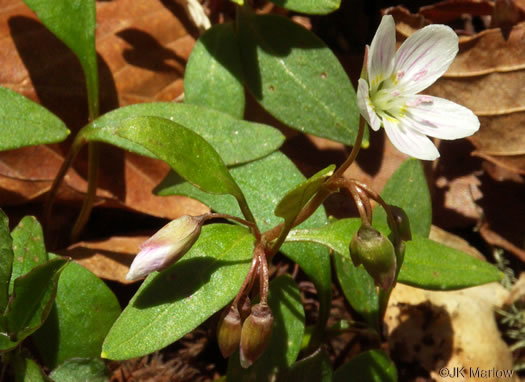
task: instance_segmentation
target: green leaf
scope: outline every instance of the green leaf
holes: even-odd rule
[[[270,0],[275,4],[286,9],[298,12],[315,15],[322,15],[330,13],[338,9],[340,5],[341,0]]]
[[[304,311],[301,301],[301,295],[293,279],[285,274],[276,278],[270,283],[268,303],[274,315],[274,323],[271,338],[268,347],[261,357],[248,369],[241,368],[239,361],[239,351],[235,352],[229,359],[227,377],[228,382],[236,382],[267,381],[272,380],[272,376],[292,365],[299,353],[304,330]]]
[[[437,290],[454,290],[501,280],[502,274],[497,268],[490,264],[472,257],[462,252],[422,237],[414,237],[413,240],[405,243],[406,247],[404,262],[399,275],[398,282],[426,289]],[[300,242],[304,241],[318,243],[326,246],[350,260],[349,249],[349,244],[352,237],[360,225],[360,219],[343,219],[318,229],[292,230],[286,240]]]
[[[200,238],[187,254],[173,266],[160,273],[151,274],[144,282],[109,332],[103,345],[102,357],[111,359],[120,360],[145,355],[169,345],[199,325],[231,301],[238,292],[248,272],[252,258],[254,237],[243,227],[221,224],[215,224],[203,227]]]
[[[9,150],[27,146],[60,142],[68,136],[69,132],[64,123],[55,115],[40,105],[7,88],[0,87],[0,133],[2,137],[0,141],[0,151]]]
[[[15,382],[44,382],[48,381],[39,366],[32,360],[24,356],[15,353],[12,364],[14,370]]]
[[[462,252],[425,238],[415,238],[414,240],[406,242],[406,248],[405,259],[398,278],[399,282],[425,289],[436,290],[455,290],[502,280],[503,273],[492,265],[484,261],[477,259]]]
[[[307,180],[296,186],[284,196],[275,208],[274,214],[285,219],[285,227],[291,227],[295,219],[302,209],[319,190],[325,181],[333,172],[335,165],[331,165],[315,174]]]
[[[244,115],[245,101],[242,66],[237,40],[233,24],[217,24],[205,32],[196,42],[186,66],[184,77],[184,103],[205,106],[227,113],[237,118],[242,119]]]
[[[203,191],[212,193],[233,195],[239,201],[244,199],[242,192],[230,174],[222,159],[209,143],[199,135],[180,125],[167,119],[156,117],[137,117],[123,122],[117,134],[125,138],[144,146],[158,157],[168,163],[174,170],[188,181]]]
[[[8,303],[9,295],[9,285],[11,276],[13,259],[12,240],[10,235],[7,215],[0,208],[0,313],[3,313]],[[0,344],[2,341],[0,336],[0,338]],[[2,349],[1,345],[0,349]]]
[[[346,382],[355,380],[361,382],[397,382],[397,371],[394,364],[382,350],[369,350],[356,356],[336,370],[333,376],[333,382]]]
[[[337,254],[334,258],[336,273],[344,294],[347,300],[355,311],[361,315],[371,327],[377,328],[378,320],[378,300],[374,281],[362,266],[356,268],[351,261],[349,253],[349,243],[355,232],[359,229],[361,222],[359,219],[343,219],[320,228],[296,230],[290,232],[287,240],[291,242],[300,241],[305,241],[312,242],[324,245],[333,250]]]
[[[270,155],[257,161],[233,168],[229,171],[244,193],[261,230],[264,231],[271,228],[282,220],[273,214],[273,206],[292,188],[304,182],[305,178],[290,160],[280,152],[275,152]],[[316,324],[314,342],[319,340],[328,318],[331,302],[331,280],[329,255],[328,251],[307,243],[291,243],[283,245],[280,249],[284,254],[297,263],[314,283],[319,294],[320,306],[319,318]],[[160,195],[182,194],[197,199],[211,207],[215,211],[232,215],[241,216],[239,208],[232,197],[226,196],[207,194],[196,189],[187,183],[183,183],[175,174],[170,173],[157,188]],[[326,222],[326,217],[322,206],[305,222],[300,227],[320,226]]]
[[[169,102],[158,102],[133,105],[120,108],[105,114],[88,125],[79,133],[88,141],[98,141],[108,143],[146,156],[155,157],[155,155],[140,145],[120,137],[114,133],[126,119],[142,116],[154,116],[168,119],[194,131],[200,135],[214,147],[227,165],[239,164],[265,156],[279,148],[285,137],[276,129],[266,125],[239,120],[227,114],[208,108],[196,105],[180,104]],[[255,145],[254,142],[261,142]]]
[[[92,118],[98,115],[99,102],[98,99],[98,79],[97,60],[95,46],[95,29],[96,23],[95,4],[95,0],[24,0],[27,6],[35,12],[41,21],[52,33],[69,47],[75,54],[79,60],[83,69],[86,80],[88,99]]]
[[[385,186],[381,194],[386,203],[400,207],[405,211],[409,218],[412,234],[424,237],[428,237],[430,230],[432,219],[432,208],[430,194],[421,162],[416,159],[407,159],[396,171],[389,180]],[[382,207],[379,206],[373,210],[373,216],[374,226],[384,231],[388,228],[386,214]]]
[[[79,358],[74,358],[65,362],[51,372],[50,376],[54,382],[77,382],[81,381],[98,382],[109,382],[110,378],[110,375],[103,361],[99,359]]]
[[[307,382],[332,382],[332,369],[330,360],[324,350],[318,349],[317,351],[305,358],[297,362],[291,367],[289,371],[279,378],[280,382],[296,381]]]
[[[100,355],[104,339],[112,325],[121,312],[119,303],[112,291],[107,287],[105,283],[88,270],[78,264],[73,262],[62,272],[58,284],[54,306],[48,318],[42,327],[31,337],[41,356],[46,366],[52,369],[66,360],[72,358],[92,358]]]
[[[55,297],[59,275],[67,264],[69,260],[62,258],[57,258],[34,268],[25,275],[15,280],[13,291],[13,295],[7,307],[6,316],[7,331],[12,338],[19,341],[36,331],[43,323],[47,317],[51,309]]]
[[[254,15],[246,11],[241,11],[239,21],[239,36],[246,86],[260,104],[271,114],[279,120],[297,130],[352,145],[357,135],[359,112],[357,108],[355,92],[343,68],[331,50],[315,35],[287,18],[274,15]]]
[[[13,241],[13,249],[14,255],[12,271],[9,287],[9,293],[12,293],[15,280],[19,277],[27,273],[36,266],[47,262],[48,258],[44,243],[42,227],[35,217],[31,216],[25,216],[14,229],[11,234]]]

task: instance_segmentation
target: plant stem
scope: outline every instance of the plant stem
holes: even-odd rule
[[[352,196],[354,200],[360,216],[361,220],[364,224],[370,225],[371,223],[370,216],[367,210],[360,194],[357,187],[354,184],[350,183],[346,188],[348,189]]]
[[[201,215],[202,220],[203,222],[210,219],[217,218],[221,218],[233,220],[238,222],[249,227],[252,231],[258,243],[261,239],[261,235],[258,227],[255,222],[250,221],[237,217],[228,214],[218,213],[208,213],[210,214]]]
[[[248,289],[249,284],[251,284],[251,282],[254,276],[254,272],[257,270],[259,262],[259,257],[254,254],[250,268],[250,269],[237,295],[234,300],[233,305],[237,305],[242,295],[245,294],[246,290],[251,289],[251,285]]]
[[[259,257],[259,265],[260,271],[259,269],[260,303],[267,304],[269,285],[268,265],[267,261],[266,254],[262,245],[256,247],[256,251]]]
[[[72,242],[75,242],[88,220],[93,207],[93,203],[96,197],[98,174],[100,155],[100,144],[93,142],[88,144],[88,189],[81,210],[72,230],[71,237]]]
[[[364,135],[365,127],[366,126],[365,121],[362,116],[360,116],[358,133],[350,154],[343,164],[337,169],[328,181],[342,177],[347,168],[351,165],[357,156],[361,147],[362,141]]]

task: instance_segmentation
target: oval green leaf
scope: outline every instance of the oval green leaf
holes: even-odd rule
[[[356,356],[336,370],[333,376],[333,382],[346,382],[355,380],[361,382],[398,382],[397,370],[394,364],[384,352],[380,350],[369,350]]]
[[[5,316],[6,318],[7,331],[13,338],[19,341],[36,331],[43,323],[46,319],[52,307],[56,292],[58,281],[60,274],[67,264],[69,260],[62,258],[57,258],[34,268],[26,274],[18,278],[14,282],[13,295],[9,302]]]
[[[13,253],[14,251],[13,265],[9,289],[9,293],[12,293],[14,282],[17,278],[27,273],[36,266],[47,262],[48,258],[44,243],[42,227],[34,216],[25,216],[13,230],[11,234],[13,241]]]
[[[41,328],[32,335],[32,340],[38,350],[45,365],[51,369],[71,358],[91,358],[100,356],[102,344],[110,328],[121,312],[119,303],[115,296],[105,283],[88,270],[72,261],[62,273],[58,283],[55,303],[49,317]]]
[[[151,116],[165,118],[181,125],[197,133],[212,145],[227,165],[234,165],[250,161],[265,156],[279,148],[284,140],[284,136],[276,129],[267,125],[243,121],[222,112],[198,105],[159,102],[139,104],[123,107],[105,114],[88,125],[79,134],[87,141],[98,141],[108,143],[146,156],[155,157],[152,152],[135,143],[118,136],[114,133],[126,119],[143,116]]]
[[[39,366],[32,360],[23,356],[20,354],[15,354],[11,364],[13,366],[15,378],[14,382],[47,382],[46,378]]]
[[[68,136],[69,132],[64,123],[55,115],[43,107],[10,89],[0,87],[0,129],[0,133],[2,137],[0,141],[0,151],[9,150],[27,146],[60,142]]]
[[[65,362],[51,372],[49,377],[55,382],[77,382],[81,381],[98,382],[109,382],[110,378],[110,374],[104,362],[100,359],[86,358],[75,358]]]
[[[297,12],[315,15],[322,15],[330,13],[338,9],[340,5],[341,0],[271,0],[272,2],[281,7]]]
[[[95,46],[95,35],[96,19],[95,0],[55,0],[51,1],[33,0],[24,0],[24,3],[36,13],[42,23],[58,38],[63,42],[72,50],[79,60],[83,69],[86,80],[88,99],[91,117],[97,117],[99,106],[98,93],[98,75],[97,60]]]
[[[141,145],[169,164],[175,171],[188,181],[203,191],[212,193],[233,195],[238,200],[244,200],[242,192],[230,174],[226,166],[219,155],[207,141],[196,133],[178,124],[167,119],[156,117],[137,117],[123,121],[121,126],[118,130],[117,134],[136,143]]]
[[[299,353],[304,332],[304,310],[302,304],[300,291],[292,278],[287,275],[283,275],[274,279],[270,284],[268,302],[274,316],[274,322],[271,339],[265,353],[250,367],[245,369],[240,366],[238,350],[229,358],[227,377],[228,382],[264,382],[272,380],[281,371],[285,370],[292,365]]]
[[[312,354],[306,357],[292,365],[288,372],[284,373],[278,380],[280,382],[299,381],[304,382],[332,382],[332,368],[330,360],[328,356],[324,350],[320,348]]]
[[[428,237],[430,230],[432,219],[432,208],[430,194],[424,173],[423,166],[419,160],[411,158],[406,160],[394,173],[385,186],[381,194],[386,203],[400,207],[405,211],[409,219],[412,234],[423,237]],[[383,231],[387,231],[388,227],[386,214],[382,207],[378,205],[373,212],[373,218],[374,226]]]
[[[274,15],[254,15],[245,10],[240,13],[239,24],[239,38],[247,87],[254,97],[270,114],[289,126],[300,131],[352,145],[357,135],[359,113],[357,107],[355,92],[344,70],[338,60],[328,47],[315,35],[287,18]]]
[[[172,343],[195,328],[231,301],[238,292],[248,272],[252,258],[254,237],[243,227],[221,224],[215,224],[203,227],[201,235],[196,243],[186,255],[173,266],[160,273],[151,274],[144,282],[109,332],[103,345],[102,357],[119,360],[142,356],[160,349]]]
[[[484,261],[475,258],[457,250],[425,238],[414,238],[414,240],[406,242],[405,259],[398,278],[399,282],[424,289],[437,290],[455,290],[484,284],[501,280],[503,276],[502,272],[492,265]]]
[[[236,36],[233,24],[217,24],[205,32],[196,42],[186,66],[184,77],[184,103],[204,106],[227,113],[236,118],[242,119],[244,115],[245,99],[242,65]]]

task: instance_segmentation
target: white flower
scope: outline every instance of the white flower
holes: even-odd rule
[[[201,217],[187,216],[183,216],[172,221],[162,228],[140,246],[141,251],[136,256],[126,276],[126,280],[136,280],[144,277],[154,271],[158,271],[163,269],[174,263],[186,253],[196,241],[200,234],[202,223]]]
[[[384,15],[369,49],[367,65],[368,79],[359,79],[357,95],[358,106],[363,117],[375,132],[383,125],[389,138],[398,150],[418,159],[433,160],[439,157],[438,151],[428,136],[444,139],[458,139],[474,134],[479,128],[479,121],[472,111],[446,99],[417,94],[432,84],[445,73],[458,51],[458,37],[452,29],[443,25],[433,25],[427,26],[410,35],[396,53],[395,24],[391,15]]]

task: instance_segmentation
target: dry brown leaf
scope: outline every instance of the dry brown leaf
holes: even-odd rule
[[[525,170],[525,101],[522,86],[525,80],[525,22],[514,25],[508,32],[499,28],[489,29],[471,36],[460,36],[458,55],[445,75],[424,93],[449,99],[470,108],[480,117],[481,129],[470,139],[476,147],[476,154],[484,158],[490,157],[492,162],[522,174]],[[412,32],[433,20],[427,20],[421,15],[412,15],[402,8],[398,7],[389,10],[396,20],[398,34],[407,38]],[[425,15],[432,15],[427,11]]]
[[[138,251],[139,245],[146,241],[150,236],[142,236],[123,237],[117,236],[102,240],[77,243],[60,252],[61,255],[73,258],[76,262],[85,267],[101,278],[120,282],[126,284],[131,282],[125,279],[125,277],[134,258]]]
[[[188,31],[195,32],[184,11],[175,1],[167,0],[147,3],[130,0],[116,0],[109,2],[97,2],[97,23],[96,40],[99,63],[101,106],[102,112],[132,103],[158,100],[169,101],[177,97],[182,91],[182,79],[185,63],[196,40]],[[0,83],[40,103],[63,119],[74,134],[87,120],[85,86],[80,66],[73,53],[40,24],[30,9],[20,0],[8,0],[0,12],[0,51],[5,52],[3,63],[4,69],[0,74]],[[153,187],[160,182],[167,171],[167,166],[160,162],[126,153],[118,149],[105,147],[101,159],[102,164],[97,195],[106,205],[123,207],[160,217],[175,218],[184,213],[197,214],[205,212],[206,207],[182,197],[161,198],[150,194]],[[18,204],[39,198],[48,190],[67,152],[70,140],[59,145],[39,146],[0,153],[0,194],[4,205]],[[67,175],[58,196],[59,200],[81,200],[86,189],[86,157],[81,156]]]
[[[385,321],[388,329],[391,354],[395,360],[411,365],[411,370],[424,369],[434,381],[446,382],[452,379],[438,375],[441,368],[447,367],[452,373],[453,368],[479,368],[483,370],[502,369],[511,370],[513,363],[511,351],[501,338],[494,316],[494,309],[502,306],[509,292],[496,282],[480,286],[457,291],[442,292],[424,290],[400,284],[395,287],[389,301]],[[496,377],[495,378],[451,378],[458,381],[502,381]],[[518,382],[518,377],[514,378],[505,380]]]
[[[432,20],[435,23],[446,23],[455,20],[465,14],[468,14],[474,16],[478,16],[491,15],[494,8],[494,3],[487,0],[446,0],[427,6],[421,7],[419,13],[425,17]]]
[[[474,247],[470,245],[467,241],[460,237],[444,230],[432,224],[430,232],[429,238],[435,241],[468,254],[473,257],[477,258],[481,260],[486,260],[484,256]]]
[[[480,228],[480,232],[482,236],[486,241],[492,245],[502,248],[511,253],[515,255],[523,261],[525,261],[525,249],[519,247],[514,244],[508,240],[504,238],[490,228],[488,224],[483,224]]]

